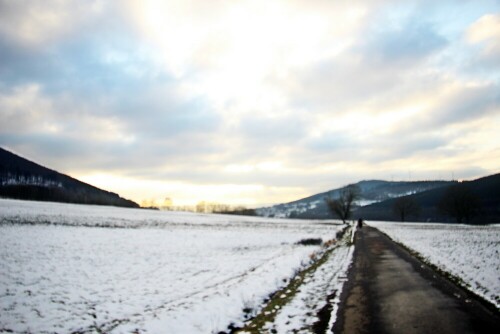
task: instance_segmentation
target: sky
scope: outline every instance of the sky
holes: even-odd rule
[[[404,180],[471,179],[500,172],[500,1],[466,0],[393,0],[347,1],[307,0],[273,1],[269,0],[227,1],[220,0],[126,1],[0,0],[0,146],[38,163],[136,201],[172,199],[174,205],[192,205],[202,200],[251,207],[286,202],[366,179]]]

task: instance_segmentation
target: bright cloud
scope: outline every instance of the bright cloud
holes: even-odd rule
[[[488,14],[481,17],[468,28],[466,32],[466,38],[469,43],[481,46],[481,52],[483,59],[487,61],[496,62],[497,66],[499,65],[500,51],[500,14],[496,13],[497,14]]]
[[[486,41],[491,42],[498,42],[498,38],[500,38],[500,14],[487,14],[480,18],[468,28],[467,33],[467,37],[470,42],[475,43]]]
[[[96,0],[84,5],[67,2],[0,1],[0,144],[36,161],[136,200],[171,197],[175,203],[192,204],[202,200],[254,205],[288,201],[367,178],[418,179],[448,178],[452,173],[459,178],[474,178],[499,171],[500,84],[499,7],[495,1],[356,1],[352,2],[320,1],[160,1],[156,0],[116,2]]]

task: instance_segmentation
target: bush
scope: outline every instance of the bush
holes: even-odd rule
[[[306,246],[312,246],[321,245],[323,242],[324,241],[320,238],[310,238],[306,239],[303,239],[297,242],[296,244]]]

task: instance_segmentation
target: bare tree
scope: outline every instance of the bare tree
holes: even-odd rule
[[[479,199],[465,183],[458,183],[458,184],[448,187],[440,201],[438,207],[440,211],[450,216],[455,218],[457,223],[464,223],[469,224],[471,220],[479,212]]]
[[[343,222],[345,224],[347,220],[351,217],[352,213],[352,208],[355,201],[359,198],[360,194],[360,190],[358,186],[354,185],[349,185],[340,190],[339,197],[333,200],[330,196],[325,199],[326,203],[329,209],[333,214],[338,216]]]
[[[196,204],[195,212],[196,211],[198,213],[207,213],[208,211],[207,212],[208,207],[208,203],[204,201],[201,201]]]
[[[404,196],[396,199],[393,206],[393,211],[396,216],[403,222],[410,216],[417,216],[420,212],[420,207],[416,201],[412,197],[408,196]]]

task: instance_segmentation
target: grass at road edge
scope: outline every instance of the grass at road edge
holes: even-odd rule
[[[405,250],[414,257],[424,264],[430,268],[436,273],[442,277],[448,280],[455,285],[460,288],[467,291],[472,297],[481,302],[484,306],[492,311],[497,312],[500,310],[496,305],[482,296],[477,293],[473,291],[471,285],[465,282],[462,278],[451,273],[441,268],[434,264],[426,257],[417,251],[396,240],[392,238],[386,233],[377,228],[377,230]],[[497,295],[497,299],[499,298]]]
[[[272,294],[257,315],[246,321],[242,328],[232,328],[229,333],[247,333],[256,334],[264,332],[265,324],[274,322],[276,316],[279,310],[293,299],[307,276],[313,273],[328,260],[329,256],[339,247],[346,246],[351,244],[351,227],[347,226],[337,233],[337,238],[324,243],[325,248],[318,257],[313,257],[311,265],[297,273],[290,281],[288,285]]]

